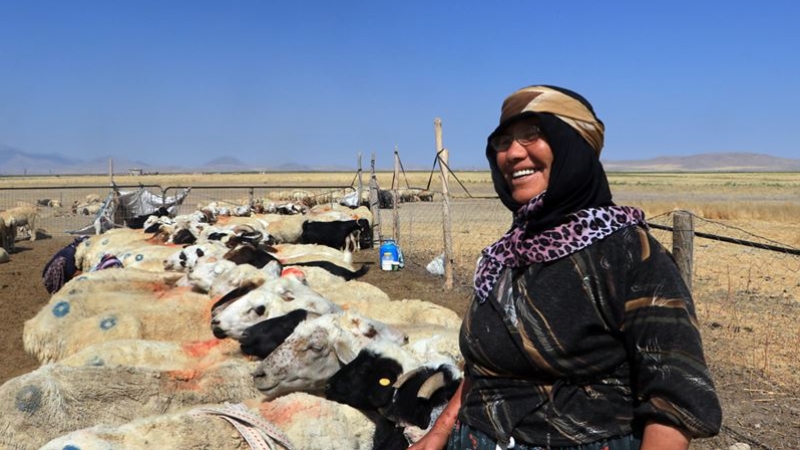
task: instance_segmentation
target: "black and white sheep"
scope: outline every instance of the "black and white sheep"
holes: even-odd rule
[[[457,390],[463,376],[461,370],[453,364],[424,364],[411,368],[407,361],[408,357],[399,349],[383,343],[376,343],[364,348],[353,361],[347,364],[328,380],[325,391],[325,397],[366,411],[375,411],[401,428],[410,430],[404,434],[411,444],[431,426]]]
[[[309,311],[302,309],[296,309],[285,314],[254,324],[243,331],[241,338],[238,339],[242,353],[255,356],[260,359],[264,359],[291,335],[299,323],[305,320],[309,317]],[[312,317],[317,315],[311,313]]]

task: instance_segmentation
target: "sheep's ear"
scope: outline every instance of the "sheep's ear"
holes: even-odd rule
[[[357,356],[353,349],[340,340],[334,344],[334,350],[340,362],[344,364],[347,364],[354,360]]]
[[[290,302],[288,301],[293,301],[296,297],[293,291],[285,287],[280,287],[278,290],[277,294],[285,301]]]

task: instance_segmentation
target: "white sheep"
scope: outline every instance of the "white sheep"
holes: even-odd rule
[[[304,215],[289,215],[268,214],[260,216],[267,222],[267,233],[278,243],[283,243],[294,244],[299,242],[302,234],[302,224],[306,219]]]
[[[31,241],[35,241],[37,237],[37,230],[40,223],[40,217],[38,213],[38,209],[34,206],[18,206],[0,212],[0,217],[5,223],[6,227],[27,230],[29,236]]]
[[[40,450],[63,450],[67,448],[79,448],[83,450],[151,450],[156,442],[160,450],[181,450],[193,448],[212,448],[218,450],[239,450],[249,447],[239,432],[226,420],[210,411],[219,411],[245,418],[245,422],[259,423],[266,422],[264,428],[278,431],[296,450],[372,450],[375,425],[365,414],[351,407],[303,393],[293,393],[268,402],[262,402],[258,399],[247,400],[235,405],[210,405],[180,412],[145,418],[119,426],[100,425],[76,431],[55,439],[42,446]],[[287,448],[275,442],[274,449],[279,450]]]
[[[185,342],[138,339],[121,339],[101,342],[88,346],[57,362],[61,365],[76,367],[84,366],[125,367],[133,367],[164,371],[188,371],[221,363],[228,359],[236,358],[240,359],[244,358],[248,359],[241,351],[238,342],[231,340],[224,340],[214,339],[201,341]]]
[[[133,338],[162,339],[188,341],[209,339],[213,337],[208,327],[201,325],[210,321],[210,309],[213,302],[207,295],[193,292],[188,288],[175,288],[154,278],[149,285],[140,280],[127,285],[120,280],[107,284],[117,289],[106,290],[101,283],[92,283],[94,277],[113,279],[110,275],[141,274],[133,269],[108,269],[82,275],[70,281],[58,291],[38,314],[24,323],[23,343],[27,352],[43,362],[58,360],[73,353],[90,344],[114,339]]]
[[[50,440],[65,433],[98,424],[121,425],[137,418],[162,414],[204,404],[241,401],[258,397],[250,376],[254,364],[244,359],[232,359],[209,367],[199,367],[193,370],[161,371],[141,368],[92,366],[70,367],[58,363],[46,364],[31,372],[12,379],[0,386],[0,448],[38,448]]]
[[[76,248],[75,258],[76,266],[80,270],[85,272],[88,271],[100,261],[103,255],[108,254],[116,255],[121,254],[131,249],[143,246],[147,244],[158,245],[163,244],[141,230],[122,228],[114,228],[102,234],[92,236],[80,243]]]
[[[411,299],[393,300],[389,302],[377,302],[361,297],[354,297],[349,299],[334,300],[342,309],[356,311],[373,319],[393,324],[429,324],[458,329],[461,325],[462,319],[457,313],[443,306],[430,302],[417,299]]]

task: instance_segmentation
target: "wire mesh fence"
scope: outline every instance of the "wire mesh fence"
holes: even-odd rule
[[[785,242],[797,242],[799,230],[795,224],[784,225],[780,236],[762,236],[744,227],[694,216],[694,241],[692,288],[708,358],[713,370],[722,366],[731,367],[744,374],[753,386],[773,385],[778,395],[790,395],[800,387],[800,372],[795,369],[800,356],[800,251]],[[395,239],[403,251],[406,265],[426,266],[444,251],[444,218],[441,192],[434,192],[424,201],[397,201],[397,210],[390,207],[377,209],[375,237],[377,246],[381,237]],[[450,215],[454,282],[461,287],[470,287],[476,262],[482,249],[493,242],[510,228],[512,216],[496,197],[456,197],[450,199]],[[46,235],[59,235],[84,227],[94,219],[90,205],[103,202],[113,190],[107,185],[0,189],[0,211],[21,205],[38,205],[40,232]],[[258,199],[301,201],[311,204],[338,203],[343,196],[353,192],[353,186],[194,186],[176,213],[186,214],[212,202],[227,206],[251,204]],[[673,211],[648,218],[652,234],[669,250],[673,244]],[[116,186],[121,190],[147,188],[163,196],[175,195],[180,186],[138,186]]]

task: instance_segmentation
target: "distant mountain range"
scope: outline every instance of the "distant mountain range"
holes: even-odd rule
[[[655,171],[668,172],[712,171],[739,172],[795,172],[800,171],[800,159],[776,157],[769,155],[754,153],[731,152],[729,153],[710,153],[685,156],[661,157],[643,160],[613,161],[603,161],[604,168],[610,172],[619,171],[637,172],[644,171],[651,172]]]
[[[123,174],[133,170],[140,170],[144,173],[175,173],[198,172],[206,173],[223,172],[308,172],[354,171],[354,167],[310,165],[290,163],[276,166],[256,167],[229,156],[217,158],[198,166],[158,166],[135,160],[108,156],[87,160],[71,158],[56,154],[41,154],[25,152],[8,146],[0,145],[0,175],[53,175],[109,174],[110,166],[109,160],[113,160],[113,173]],[[732,152],[656,158],[641,160],[609,161],[603,160],[604,168],[610,172],[656,172],[722,171],[737,172],[791,172],[800,171],[800,159],[780,158],[764,154]],[[407,166],[405,170],[415,170]],[[457,166],[453,170],[461,170]]]
[[[139,170],[146,174],[159,173],[187,173],[200,172],[205,173],[228,172],[272,172],[342,171],[355,170],[351,167],[339,166],[313,166],[292,163],[273,166],[255,166],[229,156],[217,158],[200,165],[194,166],[155,165],[140,161],[117,157],[107,156],[86,160],[65,157],[57,154],[28,153],[8,146],[0,145],[0,175],[49,175],[108,174],[110,169],[116,174],[124,174],[130,171]]]

